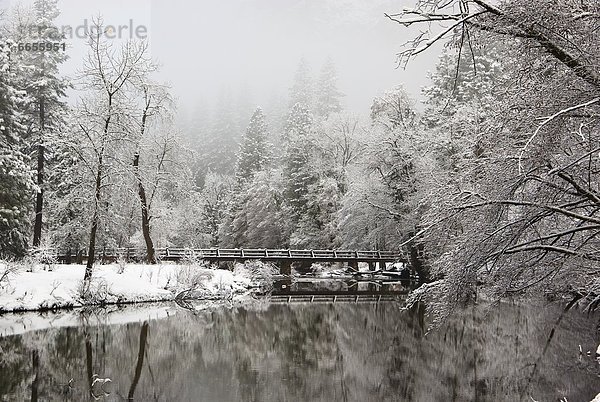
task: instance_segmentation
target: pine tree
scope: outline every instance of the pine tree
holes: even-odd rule
[[[340,98],[344,95],[337,89],[337,76],[335,66],[332,60],[329,58],[322,68],[316,91],[316,106],[315,111],[317,116],[325,120],[333,113],[339,113],[342,109]]]
[[[313,121],[312,116],[308,108],[302,104],[295,104],[289,116],[284,139],[286,146],[283,171],[285,184],[284,195],[287,203],[291,209],[293,219],[297,222],[301,215],[306,212],[307,196],[309,190],[309,186],[315,183],[317,179],[316,173],[311,162],[311,157],[312,149],[310,135]]]
[[[495,92],[499,87],[503,86],[513,62],[503,54],[511,44],[511,40],[495,41],[474,47],[471,51],[460,50],[452,47],[444,49],[438,60],[435,70],[431,75],[432,85],[424,88],[422,93],[427,97],[425,102],[429,109],[443,110],[445,116],[455,113],[458,108],[467,103],[477,102],[481,104],[493,103]]]
[[[205,172],[212,172],[220,174],[233,174],[235,167],[235,154],[239,141],[241,128],[237,125],[237,120],[234,108],[232,106],[233,101],[231,94],[227,92],[223,92],[220,96],[213,118],[212,123],[206,133],[200,151],[201,158],[204,160]]]
[[[287,115],[289,109],[285,100],[287,96],[282,93],[272,92],[265,106],[264,112],[266,116],[266,123],[269,128],[269,136],[268,141],[272,144],[274,148],[279,148],[281,145],[282,137],[281,133],[283,133],[286,125]]]
[[[208,106],[203,102],[199,101],[193,108],[192,112],[189,116],[182,110],[177,111],[178,128],[182,135],[182,141],[187,144],[187,147],[194,153],[194,157],[189,160],[188,164],[194,178],[194,184],[197,189],[201,189],[204,187],[207,173],[206,161],[201,156],[204,152],[204,145],[206,142],[210,119]]]
[[[310,185],[305,197],[306,201],[306,207],[294,231],[291,236],[290,243],[291,246],[301,248],[324,248],[329,249],[337,247],[337,213],[340,207],[339,200],[341,196],[338,185],[334,178],[320,178],[318,182]]]
[[[447,169],[458,172],[462,169],[461,164],[466,160],[478,157],[485,153],[488,146],[486,136],[482,129],[486,128],[486,120],[495,114],[498,99],[504,91],[514,83],[508,77],[508,72],[514,70],[515,60],[505,56],[504,52],[512,41],[503,38],[502,41],[494,41],[473,47],[469,52],[447,47],[440,56],[435,70],[431,75],[432,85],[423,89],[426,107],[423,120],[428,127],[439,132],[437,136],[445,145],[440,157]]]
[[[296,103],[290,110],[284,129],[283,138],[284,145],[288,145],[287,143],[296,138],[308,138],[313,124],[313,117],[307,105],[302,103]]]
[[[226,244],[238,247],[247,246],[254,240],[247,233],[251,228],[248,220],[253,218],[248,214],[248,210],[256,200],[249,200],[249,191],[256,175],[265,170],[270,161],[271,153],[271,147],[268,141],[268,132],[265,115],[260,107],[255,110],[245,134],[242,139],[237,157],[235,177],[236,177],[236,186],[228,212],[226,221],[222,226],[225,232],[222,237]]]
[[[299,103],[311,107],[313,104],[313,85],[308,64],[303,57],[300,61],[294,78],[294,82],[290,92],[290,103],[289,101],[290,108]]]
[[[282,206],[282,197],[278,182],[271,172],[262,171],[257,173],[242,191],[239,197],[239,207],[231,225],[232,231],[231,236],[233,240],[233,245],[239,247],[276,248],[285,247],[284,231],[286,226]]]
[[[32,188],[31,174],[28,165],[28,159],[21,151],[23,146],[22,139],[26,128],[21,124],[22,117],[17,110],[21,108],[24,101],[22,93],[15,88],[15,73],[9,69],[9,58],[11,42],[1,41],[0,46],[0,258],[15,257],[21,257],[25,254],[27,247],[27,238],[29,203],[30,192]]]
[[[263,170],[268,165],[270,158],[270,145],[267,140],[268,136],[268,129],[266,123],[266,118],[259,106],[254,113],[244,136],[243,137],[237,157],[236,170],[236,177],[238,184],[251,181],[256,173]]]
[[[47,182],[53,184],[48,189],[46,196],[47,208],[46,223],[49,229],[51,243],[54,247],[71,250],[75,253],[80,250],[88,234],[87,217],[90,213],[89,204],[84,201],[90,197],[88,186],[84,185],[85,163],[73,154],[70,143],[57,142],[52,149],[56,161],[48,171]],[[73,133],[65,133],[68,135]]]
[[[46,189],[46,166],[49,159],[53,158],[52,152],[57,132],[64,124],[66,105],[64,101],[65,91],[69,85],[66,79],[59,76],[59,67],[67,58],[66,53],[62,51],[25,51],[16,53],[14,58],[19,67],[19,77],[20,87],[26,92],[28,99],[25,110],[28,129],[27,142],[29,147],[35,154],[34,162],[37,188],[35,204],[35,220],[33,238],[33,247],[40,246],[42,232],[44,203],[44,193]],[[59,15],[57,0],[36,0],[31,11],[31,19],[24,24],[17,25],[11,35],[20,42],[42,44],[47,45],[63,39],[54,21]]]

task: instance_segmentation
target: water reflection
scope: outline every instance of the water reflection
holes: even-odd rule
[[[599,317],[574,312],[565,313],[558,305],[530,306],[505,304],[491,308],[474,307],[458,313],[443,328],[425,335],[426,324],[422,308],[402,312],[397,303],[363,304],[306,304],[274,305],[250,309],[216,309],[193,313],[173,306],[170,317],[140,322],[109,325],[110,313],[104,316],[107,324],[102,324],[101,313],[92,320],[88,313],[81,313],[79,326],[43,329],[1,338],[0,400],[30,400],[249,401],[524,401],[536,400],[551,401],[564,397],[571,401],[588,401],[600,391],[599,368],[593,356],[579,356],[579,344],[584,351],[594,350],[599,339],[595,329]]]
[[[367,280],[345,279],[333,279],[299,278],[292,279],[287,278],[274,281],[273,287],[271,294],[276,296],[281,295],[332,295],[336,294],[351,295],[407,295],[411,287],[411,282],[408,280]]]

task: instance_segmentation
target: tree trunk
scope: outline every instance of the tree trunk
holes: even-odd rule
[[[98,161],[95,188],[95,202],[89,241],[88,258],[84,275],[84,281],[89,281],[92,275],[93,265],[95,261],[95,252],[96,236],[99,223],[99,214],[101,194],[104,156],[109,127],[110,125],[112,113],[112,99],[113,93],[109,93],[108,98],[108,107],[107,116],[104,123],[102,141],[98,154]]]
[[[424,255],[425,247],[423,243],[417,238],[410,241],[407,246],[409,251],[409,262],[411,269],[419,275],[418,284],[421,285],[430,281],[430,275],[428,266]],[[407,235],[414,238],[415,232],[411,232]],[[417,232],[419,229],[417,226]]]
[[[424,249],[424,245],[417,241],[409,243],[410,259],[410,264],[412,268],[418,275],[418,281],[419,285],[426,283],[430,281],[429,275],[429,271],[426,265],[423,254]]]
[[[35,218],[34,230],[33,239],[33,247],[39,247],[41,242],[42,228],[43,200],[43,195],[44,191],[43,188],[44,180],[43,176],[44,158],[44,146],[40,143],[37,148],[37,184],[39,188],[36,195]]]
[[[41,242],[43,217],[43,200],[44,192],[43,188],[44,182],[44,166],[45,162],[44,155],[44,142],[45,120],[44,100],[40,100],[39,108],[40,134],[39,142],[37,148],[37,179],[36,181],[39,188],[36,196],[35,215],[35,219],[33,239],[33,247],[39,247]]]
[[[140,174],[139,169],[139,153],[135,153],[133,163],[134,173],[138,186],[138,193],[141,206],[142,228],[143,235],[146,246],[147,256],[147,262],[151,264],[157,264],[154,247],[150,232],[150,220],[147,201],[146,194]]]
[[[93,213],[90,235],[87,263],[83,280],[88,281],[91,279],[93,266],[95,259],[95,251],[96,237],[99,221],[99,212],[101,195],[102,173],[102,167],[103,159],[102,154],[99,155],[98,165],[95,188],[95,198],[94,215]]]

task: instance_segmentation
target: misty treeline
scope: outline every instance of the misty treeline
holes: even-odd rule
[[[287,100],[276,99],[263,109],[226,90],[219,99],[185,118],[179,118],[168,86],[154,80],[157,68],[144,42],[121,43],[105,39],[99,19],[88,41],[88,53],[75,77],[62,77],[58,70],[66,56],[56,52],[17,52],[14,45],[25,42],[43,42],[57,32],[52,28],[59,11],[55,1],[39,0],[30,9],[19,7],[5,17],[3,37],[6,63],[2,78],[12,95],[6,97],[3,110],[5,124],[3,153],[7,155],[3,166],[2,257],[22,257],[30,247],[53,247],[75,253],[83,249],[89,256],[86,278],[91,276],[95,253],[103,248],[134,247],[146,249],[148,263],[156,262],[155,247],[335,248],[394,249],[414,229],[396,210],[412,208],[394,205],[405,198],[403,176],[393,176],[397,145],[384,145],[402,127],[407,129],[417,125],[412,102],[400,87],[375,100],[372,117],[364,121],[342,110],[343,95],[336,85],[336,67],[328,60],[314,72],[303,59],[289,84]],[[65,91],[72,91],[70,105],[66,101]]]
[[[43,245],[71,249],[132,246],[146,248],[149,262],[155,262],[153,247],[193,247],[402,249],[428,285],[423,287],[438,300],[467,300],[482,283],[499,296],[541,290],[554,293],[567,292],[580,296],[598,293],[598,177],[599,159],[598,112],[600,78],[597,46],[600,5],[590,0],[527,1],[513,0],[491,4],[483,0],[416,1],[415,8],[387,16],[381,23],[408,25],[423,24],[428,29],[405,46],[398,59],[401,64],[442,40],[446,41],[420,106],[399,85],[373,99],[368,119],[343,111],[343,95],[336,85],[336,67],[329,61],[313,72],[303,60],[290,83],[287,100],[277,99],[261,108],[234,92],[224,92],[220,99],[206,103],[184,119],[178,117],[167,86],[153,81],[156,65],[150,60],[145,43],[115,44],[99,36],[90,38],[88,55],[78,76],[68,80],[57,73],[64,56],[54,52],[11,52],[9,44],[37,38],[20,38],[23,20],[51,25],[58,11],[55,2],[40,0],[30,9],[5,16],[0,69],[2,132],[2,158],[0,162],[0,239],[3,257],[24,255],[28,246]],[[63,94],[70,84],[78,95],[74,106],[67,106]]]

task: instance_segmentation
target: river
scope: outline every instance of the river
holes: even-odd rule
[[[341,302],[297,303],[258,301],[243,307],[212,306],[193,311],[174,304],[146,305],[53,313],[6,314],[0,317],[0,401],[44,400],[60,401],[108,400],[169,401],[553,401],[566,397],[569,402],[591,400],[600,390],[600,367],[594,355],[598,342],[598,314],[588,315],[576,310],[565,311],[562,305],[554,303],[508,303],[473,306],[457,312],[442,326],[428,333],[422,308],[404,312],[399,302],[348,299]]]

